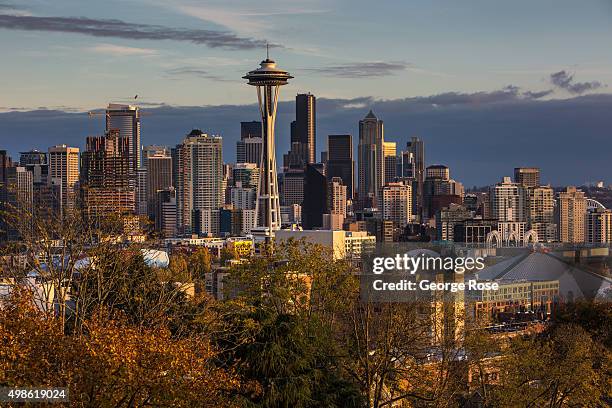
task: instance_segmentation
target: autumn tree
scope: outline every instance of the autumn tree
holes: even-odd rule
[[[548,407],[555,408],[579,406],[586,407],[597,407],[602,405],[602,398],[612,396],[612,380],[610,374],[612,367],[612,355],[609,349],[596,342],[584,329],[574,324],[563,324],[554,327],[542,335],[516,339],[509,350],[504,361],[501,381],[502,387],[498,388],[496,406],[505,407],[521,406],[526,407]]]
[[[192,275],[191,271],[189,267],[187,259],[184,254],[179,252],[177,253],[173,253],[170,257],[168,271],[170,275],[178,279],[186,280],[190,280]]]
[[[219,261],[221,265],[225,265],[229,260],[234,260],[239,258],[239,257],[235,248],[233,247],[225,247],[221,249],[221,251]]]
[[[7,386],[65,387],[69,389],[71,406],[79,407],[156,406],[191,407],[231,407],[237,405],[231,397],[242,386],[233,372],[216,367],[214,361],[217,353],[204,335],[175,339],[165,327],[146,328],[133,325],[119,313],[110,318],[108,313],[95,313],[84,323],[85,329],[82,333],[64,334],[60,320],[34,306],[31,296],[16,290],[0,309],[0,384]]]
[[[137,248],[115,249],[109,252],[102,248],[98,248],[91,253],[92,261],[87,267],[82,268],[73,285],[73,297],[75,304],[74,322],[80,330],[83,321],[91,317],[94,312],[101,308],[111,314],[120,310],[133,325],[150,327],[163,326],[180,311],[180,306],[187,303],[184,294],[181,290],[182,282],[178,281],[173,271],[161,271],[146,264],[141,251]]]
[[[43,284],[37,286],[33,294],[40,306],[49,309],[56,308],[56,314],[65,326],[66,319],[71,312],[69,305],[70,292],[78,269],[85,264],[88,250],[93,247],[100,248],[115,247],[117,238],[123,234],[123,225],[121,215],[110,215],[98,218],[95,222],[77,209],[68,209],[62,212],[58,212],[26,205],[8,205],[0,214],[10,229],[14,230],[18,238],[13,244],[8,255],[22,260],[18,265],[6,269],[5,273],[17,283],[22,283],[29,278],[34,278]]]
[[[201,280],[205,280],[205,274],[210,273],[211,271],[212,257],[208,249],[203,247],[197,249],[193,252],[189,258],[188,264],[188,268],[192,276]]]

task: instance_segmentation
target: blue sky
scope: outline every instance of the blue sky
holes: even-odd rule
[[[253,103],[255,92],[239,78],[262,59],[265,41],[280,45],[271,50],[272,56],[296,77],[283,91],[283,99],[290,100],[297,92],[310,91],[320,97],[349,99],[364,96],[387,99],[434,95],[449,92],[492,92],[509,85],[534,92],[552,90],[545,98],[566,98],[588,92],[608,93],[612,84],[612,2],[608,0],[526,0],[503,1],[479,0],[412,0],[408,1],[316,0],[285,1],[105,0],[0,0],[0,40],[2,91],[0,95],[0,109],[14,108],[33,109],[39,107],[70,109],[92,109],[139,93],[141,102],[175,105],[212,105]],[[211,42],[195,43],[189,40],[120,38],[123,35],[92,36],[87,28],[75,34],[69,19],[58,25],[55,19],[84,17],[101,24],[108,20],[120,20],[122,30],[150,31],[152,26],[160,26],[167,37],[176,38],[176,29],[201,36],[227,34],[233,38],[223,46],[211,46]],[[568,92],[572,88],[552,84],[550,75],[562,70],[574,83],[600,83],[588,91]],[[33,17],[50,17],[54,32],[42,27]]]

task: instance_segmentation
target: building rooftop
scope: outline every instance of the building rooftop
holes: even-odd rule
[[[601,276],[566,262],[550,253],[534,252],[511,257],[482,270],[477,273],[479,281],[555,281],[559,281],[560,287],[560,294],[566,299],[571,298],[585,298],[590,299],[603,297],[612,290],[612,280]]]
[[[376,115],[374,114],[372,110],[371,109],[367,115],[366,115],[364,119],[376,119],[376,120],[378,119]]]

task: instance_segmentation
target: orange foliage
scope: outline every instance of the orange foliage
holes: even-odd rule
[[[62,335],[60,321],[37,310],[26,297],[19,295],[0,306],[0,385],[6,386],[65,387],[69,389],[71,405],[104,407],[117,406],[172,406],[229,407],[233,405],[229,395],[241,386],[236,376],[225,370],[215,367],[213,363],[214,351],[206,338],[199,336],[182,339],[174,339],[166,328],[150,329],[131,327],[121,317],[109,321],[101,312],[88,321],[82,334]]]

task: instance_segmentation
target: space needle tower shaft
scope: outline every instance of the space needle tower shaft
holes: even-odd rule
[[[254,235],[265,235],[266,240],[273,237],[275,231],[280,229],[281,224],[279,195],[275,148],[275,124],[280,86],[287,84],[289,79],[294,78],[286,71],[277,68],[275,61],[268,58],[261,62],[259,68],[247,73],[243,78],[248,80],[248,84],[257,87],[258,102],[262,121],[262,152],[259,167],[259,181],[256,206],[256,227],[253,231]]]

